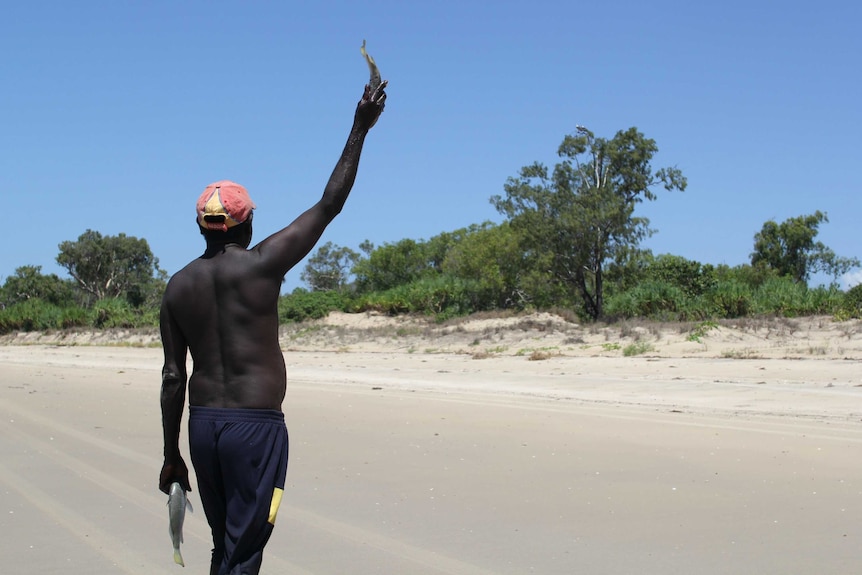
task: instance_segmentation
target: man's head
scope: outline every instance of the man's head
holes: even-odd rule
[[[249,219],[255,207],[246,189],[237,183],[226,180],[222,180],[208,185],[198,199],[196,206],[198,224],[202,229],[226,232],[231,228],[243,223]]]
[[[249,244],[251,237],[250,229],[255,205],[244,187],[232,181],[223,180],[208,185],[198,199],[196,205],[197,221],[202,233],[209,240],[244,243]]]

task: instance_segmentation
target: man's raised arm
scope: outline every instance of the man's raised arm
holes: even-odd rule
[[[385,105],[386,96],[384,89],[387,83],[383,82],[374,93],[370,93],[367,85],[355,112],[354,123],[343,151],[330,177],[320,203],[331,221],[341,210],[353,185],[357,173],[360,156],[365,137],[370,129],[375,124]]]
[[[365,137],[377,121],[385,106],[386,95],[384,88],[388,85],[385,80],[373,93],[367,85],[363,95],[356,108],[353,125],[342,153],[328,181],[321,199],[313,206],[297,218],[288,226],[264,240],[256,248],[272,271],[284,275],[312,249],[319,239],[327,225],[339,214],[354,184]]]

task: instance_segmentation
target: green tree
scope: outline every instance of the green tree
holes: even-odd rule
[[[661,254],[652,260],[646,270],[646,278],[678,287],[686,296],[691,298],[701,296],[715,286],[717,280],[714,267],[709,264],[705,264],[679,256],[668,254]]]
[[[727,282],[735,282],[746,285],[749,289],[756,289],[772,279],[780,276],[774,269],[763,266],[753,266],[749,264],[742,264],[732,267],[725,264],[720,264],[715,267],[714,272],[718,283]]]
[[[473,237],[476,233],[486,229],[492,224],[488,221],[481,224],[472,224],[465,228],[460,228],[450,232],[443,232],[431,238],[426,242],[424,242],[425,253],[428,267],[435,272],[440,273],[444,271],[444,262],[452,249],[459,245],[467,239]]]
[[[340,247],[331,242],[327,242],[319,247],[316,251],[308,260],[301,274],[301,279],[314,291],[329,291],[342,289],[347,285],[350,274],[350,269],[356,264],[360,257],[358,253],[347,247]]]
[[[394,243],[388,243],[373,249],[366,258],[359,260],[353,268],[357,290],[361,293],[383,291],[409,283],[422,278],[438,274],[430,265],[425,242],[408,239],[404,239]]]
[[[642,249],[637,246],[630,246],[626,248],[621,248],[615,251],[614,259],[606,264],[604,270],[604,284],[606,288],[605,301],[611,296],[633,289],[646,280],[648,266],[654,261],[655,257],[649,249]]]
[[[373,251],[375,247],[372,241],[366,239],[361,242],[359,246],[360,251],[366,255],[366,256],[370,255]]]
[[[790,218],[779,224],[772,220],[765,222],[762,229],[755,236],[754,250],[751,256],[752,267],[763,266],[774,270],[783,276],[790,276],[795,282],[806,283],[812,273],[824,272],[836,279],[851,269],[860,265],[858,258],[846,258],[837,256],[834,251],[815,239],[817,235],[820,224],[828,221],[826,213],[817,211],[813,214]]]
[[[525,269],[518,239],[508,222],[497,225],[487,222],[479,226],[474,226],[455,243],[450,246],[442,263],[442,273],[464,280],[471,280],[476,282],[486,308],[522,307],[532,299],[524,290],[519,280]]]
[[[2,288],[2,296],[0,296],[0,302],[6,306],[33,299],[39,299],[61,307],[71,305],[74,299],[73,287],[69,281],[61,279],[55,274],[41,274],[41,266],[21,266],[16,269],[13,276],[7,277]]]
[[[446,262],[452,251],[467,241],[475,242],[475,235],[485,231],[493,224],[486,222],[482,224],[475,224],[449,232],[443,232],[427,240],[419,240],[405,239],[395,243],[388,243],[376,248],[366,240],[359,247],[369,257],[360,259],[353,268],[358,293],[381,292],[422,280],[437,280],[441,275],[452,274],[452,266],[446,267]],[[470,274],[461,279],[476,279]]]
[[[59,265],[66,269],[82,290],[97,300],[113,297],[125,297],[135,304],[146,299],[153,283],[164,279],[165,274],[158,266],[158,260],[153,254],[146,240],[120,233],[116,236],[102,236],[100,232],[87,229],[76,241],[65,241],[59,244],[60,252],[56,259]],[[159,278],[153,277],[158,272]]]
[[[557,151],[560,158],[551,175],[543,164],[537,163],[522,168],[517,178],[509,178],[504,186],[505,195],[490,198],[498,211],[508,217],[512,225],[521,235],[527,257],[546,258],[549,272],[580,299],[584,315],[597,320],[603,316],[604,271],[606,264],[617,260],[620,253],[629,251],[652,233],[648,219],[633,215],[636,204],[657,198],[651,189],[660,184],[667,190],[685,190],[687,182],[680,170],[673,168],[652,169],[651,162],[658,149],[654,140],[648,139],[634,127],[617,133],[612,139],[598,138],[586,128],[578,127],[576,134],[566,136]]]

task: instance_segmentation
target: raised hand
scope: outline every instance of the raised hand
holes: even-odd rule
[[[366,129],[370,129],[376,123],[383,111],[387,96],[384,90],[388,84],[388,80],[383,80],[373,91],[370,85],[365,86],[363,95],[357,106],[356,113],[356,120]]]

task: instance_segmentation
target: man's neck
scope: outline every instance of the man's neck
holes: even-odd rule
[[[204,257],[211,257],[226,252],[230,248],[238,248],[243,250],[247,249],[241,244],[233,241],[227,242],[209,241],[205,250]]]

